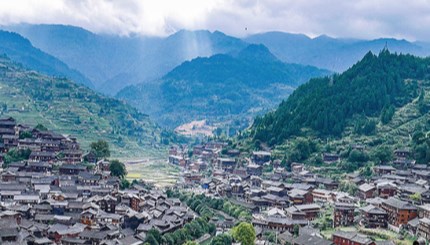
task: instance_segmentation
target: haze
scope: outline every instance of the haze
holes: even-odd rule
[[[304,1],[282,0],[241,0],[237,1],[227,0],[215,0],[211,1],[193,0],[174,1],[170,0],[124,0],[120,1],[102,0],[42,0],[36,1],[28,0],[0,1],[0,25],[8,25],[21,23],[40,24],[63,24],[79,26],[97,33],[106,33],[124,35],[136,34],[140,35],[165,36],[182,29],[194,30],[198,29],[219,30],[228,34],[240,37],[260,32],[275,31],[280,31],[306,34],[312,37],[324,34],[336,37],[368,38],[391,37],[403,39],[429,41],[430,33],[427,28],[430,24],[430,3],[426,0],[409,0],[406,7],[404,1],[381,0],[375,1],[316,0]]]

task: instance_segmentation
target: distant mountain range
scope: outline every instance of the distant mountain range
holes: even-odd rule
[[[18,34],[5,31],[0,31],[0,54],[5,54],[13,60],[22,64],[28,68],[53,76],[63,77],[67,77],[80,84],[82,84],[90,88],[94,87],[89,79],[76,70],[72,69],[65,63],[53,56],[48,54],[33,46],[32,45],[29,40],[24,38]]]
[[[406,53],[422,56],[430,55],[430,45],[424,42],[409,42],[405,40],[387,39],[365,40],[334,38],[323,36],[312,38],[299,34],[272,32],[253,35],[241,39],[216,31],[181,31],[166,37],[118,36],[93,33],[78,27],[59,25],[21,25],[2,27],[20,34],[1,32],[0,52],[5,53],[14,60],[42,73],[69,78],[107,95],[116,97],[127,101],[144,113],[151,114],[160,125],[172,127],[195,120],[206,119],[210,122],[228,122],[238,125],[237,119],[241,118],[248,123],[254,116],[271,109],[284,99],[299,85],[314,77],[328,75],[330,71],[343,72],[356,63],[369,51],[376,53],[387,47],[391,52]]]
[[[377,53],[386,47],[392,52],[413,54],[419,56],[426,56],[430,55],[430,44],[422,42],[409,42],[405,40],[399,40],[391,38],[384,38],[372,40],[365,40],[338,38],[334,38],[323,35],[315,38],[310,38],[306,35],[285,33],[281,32],[268,32],[249,36],[242,40],[250,43],[263,44],[268,47],[273,54],[283,61],[286,62],[310,65],[338,72],[343,72],[361,59],[367,52],[371,51]]]
[[[146,112],[155,118],[155,120],[165,126],[174,127],[195,120],[207,119],[212,122],[234,121],[246,118],[250,119],[257,114],[272,108],[285,98],[299,85],[307,81],[311,78],[330,74],[330,72],[313,67],[294,64],[287,64],[280,61],[263,45],[250,45],[234,54],[219,54],[206,58],[197,58],[183,63],[168,73],[160,80],[150,84],[144,83],[128,87],[119,92],[117,97],[128,101],[139,109]]]
[[[114,95],[123,88],[129,85],[144,83],[159,79],[183,62],[199,57],[207,57],[217,54],[236,54],[250,44],[264,44],[279,59],[284,62],[315,66],[319,68],[340,72],[344,71],[358,61],[369,51],[378,52],[386,46],[393,52],[409,53],[421,56],[426,56],[430,54],[430,45],[422,42],[409,42],[404,40],[388,39],[364,40],[333,38],[326,36],[321,36],[313,39],[303,35],[278,32],[271,32],[253,35],[241,39],[226,35],[218,31],[213,32],[205,31],[180,31],[167,37],[150,37],[134,36],[124,37],[109,35],[95,34],[78,27],[59,25],[31,25],[23,24],[3,27],[5,29],[16,32],[29,39],[34,46],[66,63],[69,67],[82,73],[92,81],[96,90],[110,95]]]
[[[16,25],[16,26],[3,27],[16,32],[31,40],[30,41],[37,47],[67,63],[71,67],[80,71],[88,77],[94,84],[97,90],[107,94],[113,95],[127,85],[140,83],[160,78],[168,72],[185,61],[198,57],[206,57],[214,54],[234,52],[245,47],[246,43],[236,38],[228,36],[220,32],[198,31],[180,31],[166,38],[133,36],[129,37],[124,37],[105,35],[98,35],[78,27],[58,25]]]

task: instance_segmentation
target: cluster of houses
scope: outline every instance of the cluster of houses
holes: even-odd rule
[[[112,177],[106,169],[107,162],[101,160],[93,169],[81,168],[77,171],[50,170],[43,172],[33,172],[25,167],[22,171],[30,174],[31,178],[20,174],[14,179],[3,179],[0,183],[0,244],[65,244],[69,245],[88,244],[104,244],[131,245],[144,244],[148,230],[157,229],[162,234],[175,231],[194,219],[197,215],[178,199],[168,198],[164,192],[149,188],[144,184],[134,184],[132,188],[124,190],[119,190],[120,180],[116,177]]]
[[[410,158],[410,152],[404,149],[393,152],[395,159],[390,165],[374,166],[372,179],[366,179],[355,173],[347,174],[344,180],[359,187],[357,193],[353,195],[339,191],[339,183],[332,179],[315,174],[303,164],[293,163],[290,172],[280,166],[281,161],[272,159],[271,153],[266,151],[256,151],[249,154],[244,154],[236,150],[226,150],[227,144],[220,142],[211,142],[193,147],[191,158],[185,145],[170,148],[170,162],[184,168],[182,187],[200,187],[208,195],[230,199],[234,203],[242,205],[252,210],[253,214],[252,225],[263,233],[267,231],[275,232],[287,242],[298,240],[291,244],[345,244],[391,244],[372,241],[370,237],[356,232],[336,231],[330,241],[325,241],[319,233],[315,233],[318,238],[313,238],[305,231],[307,239],[291,236],[296,226],[306,230],[312,229],[314,221],[328,210],[332,210],[330,228],[355,227],[366,229],[389,229],[398,233],[405,230],[408,234],[430,240],[430,192],[429,188],[430,170],[426,165],[415,164]],[[336,154],[323,154],[324,162],[330,164],[341,159]],[[268,171],[263,171],[267,165],[274,166]]]
[[[82,162],[83,158],[82,152],[76,138],[66,136],[49,131],[42,130],[17,123],[14,118],[5,118],[0,120],[0,163],[3,162],[5,154],[9,152],[12,149],[22,150],[27,149],[31,151],[29,158],[29,162],[36,162],[51,163],[60,161],[66,163],[73,164]]]
[[[232,203],[248,208],[252,213],[252,224],[257,232],[258,242],[264,244],[266,232],[273,232],[281,242],[297,245],[328,244],[380,245],[393,243],[389,241],[376,241],[362,231],[368,229],[388,229],[401,234],[407,233],[425,240],[430,240],[430,169],[425,165],[416,164],[411,158],[408,150],[397,150],[393,153],[395,160],[388,165],[378,165],[373,168],[373,178],[367,179],[355,173],[347,174],[343,180],[357,187],[356,194],[340,191],[339,181],[315,174],[311,168],[299,163],[292,163],[288,172],[280,160],[275,160],[270,151],[257,151],[246,153],[230,149],[227,143],[212,141],[189,148],[184,145],[169,148],[169,162],[182,168],[182,175],[175,187],[181,190],[201,193],[216,198],[228,198]],[[121,179],[111,176],[109,169],[110,163],[105,160],[96,161],[91,155],[87,155],[87,162],[83,164],[82,154],[77,139],[16,124],[14,118],[0,119],[1,153],[6,154],[13,149],[29,149],[31,153],[28,160],[4,164],[0,172],[0,244],[64,244],[68,245],[91,244],[137,245],[145,243],[147,232],[155,228],[162,234],[173,232],[196,218],[197,214],[178,199],[167,197],[164,191],[152,188],[143,182],[135,183],[128,189],[120,189]],[[237,220],[225,214],[224,219],[220,220],[215,216],[212,220],[222,233],[232,227]],[[340,160],[336,154],[324,154],[323,159],[328,165]],[[321,229],[336,229],[330,238],[321,235]],[[353,231],[345,231],[344,227],[354,227]]]
[[[0,244],[33,244],[37,245],[60,244],[70,245],[93,244],[118,245],[132,245],[143,244],[146,239],[146,234],[152,229],[156,229],[162,234],[175,231],[194,219],[198,216],[178,199],[168,198],[164,192],[142,182],[134,183],[130,189],[120,190],[121,179],[110,175],[110,161],[104,160],[97,161],[93,160],[82,163],[82,154],[76,139],[64,136],[48,131],[42,131],[17,124],[13,118],[0,119],[1,148],[4,154],[13,149],[30,149],[31,153],[28,160],[3,164],[0,170]]]
[[[61,244],[116,244],[120,245],[137,244],[142,244],[146,237],[146,233],[151,229],[158,229],[162,234],[176,230],[195,218],[196,214],[177,199],[170,199],[162,192],[148,190],[143,186],[134,184],[132,189],[122,191],[118,190],[119,179],[110,177],[102,177],[95,169],[94,173],[86,172],[88,177],[93,175],[95,180],[90,183],[82,180],[82,174],[76,175],[37,176],[28,183],[22,183],[21,180],[1,182],[0,240],[2,244]]]

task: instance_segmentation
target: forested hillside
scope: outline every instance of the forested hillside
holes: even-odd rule
[[[271,145],[280,144],[290,137],[310,134],[322,137],[341,137],[348,125],[354,128],[354,132],[369,134],[375,131],[377,123],[388,124],[396,110],[409,103],[421,93],[424,95],[425,91],[420,89],[423,80],[427,80],[430,76],[430,59],[419,58],[409,55],[392,54],[387,50],[383,50],[377,56],[370,52],[359,62],[345,72],[341,74],[330,77],[313,79],[299,87],[286,100],[282,102],[277,110],[255,119],[252,131],[254,139],[269,143]],[[420,106],[424,112],[426,106],[422,99]]]

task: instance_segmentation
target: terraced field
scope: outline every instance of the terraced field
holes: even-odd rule
[[[20,123],[35,126],[39,123],[59,133],[72,135],[76,137],[86,151],[90,143],[102,139],[108,141],[111,147],[113,157],[136,158],[140,157],[157,156],[163,151],[163,147],[160,143],[162,130],[153,123],[147,115],[140,113],[134,108],[118,100],[109,98],[65,79],[46,76],[33,71],[26,70],[3,55],[0,59],[0,117],[14,117]]]
[[[165,159],[153,158],[146,158],[146,159],[130,161],[125,161],[128,173],[126,177],[129,181],[136,179],[141,179],[148,182],[153,183],[156,187],[161,187],[174,185],[179,178],[180,173],[180,169],[176,166],[171,165]]]

